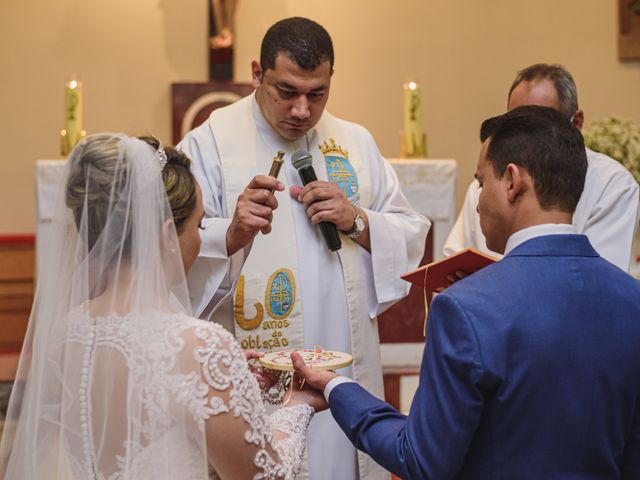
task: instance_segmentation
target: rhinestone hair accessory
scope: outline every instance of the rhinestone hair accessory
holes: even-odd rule
[[[159,166],[161,171],[163,170],[168,161],[166,153],[162,144],[160,142],[158,148],[156,151],[156,155]]]

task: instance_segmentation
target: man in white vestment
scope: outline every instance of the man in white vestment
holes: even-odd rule
[[[408,293],[408,286],[398,276],[420,264],[430,222],[412,209],[400,189],[394,170],[382,157],[371,135],[363,127],[334,117],[324,109],[328,99],[334,60],[332,41],[324,28],[309,19],[291,18],[275,23],[263,38],[260,60],[251,63],[253,94],[227,107],[214,111],[208,120],[185,136],[179,146],[193,161],[194,173],[202,189],[206,217],[202,223],[202,248],[188,278],[194,308],[202,318],[213,318],[232,330],[243,347],[265,351],[318,346],[353,354],[354,364],[342,371],[382,398],[383,392],[376,316]],[[325,479],[385,479],[389,476],[366,455],[358,454],[328,412],[314,416],[309,432],[308,469],[300,478]],[[318,180],[304,186],[291,162],[294,152],[308,151]],[[332,222],[340,233],[342,248],[330,252],[319,229],[318,222]],[[278,151],[284,152],[285,164],[278,179],[266,176]]]
[[[573,224],[579,234],[585,234],[597,252],[604,258],[625,271],[629,271],[635,232],[638,224],[639,206],[639,186],[631,174],[618,162],[603,154],[587,149],[588,166],[584,189],[573,216]],[[508,111],[523,105],[539,105],[554,108],[562,113],[578,128],[582,127],[584,115],[578,106],[576,85],[570,73],[560,65],[535,64],[520,71],[509,90]],[[488,249],[480,228],[479,217],[476,209],[480,190],[475,179],[468,188],[461,211],[443,249],[446,257],[464,248],[472,247],[495,256],[501,256]]]

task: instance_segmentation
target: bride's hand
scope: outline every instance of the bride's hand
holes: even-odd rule
[[[269,390],[278,381],[280,372],[269,369],[256,364],[254,361],[264,356],[264,353],[253,350],[248,350],[244,352],[249,368],[250,372],[255,376],[262,392]]]

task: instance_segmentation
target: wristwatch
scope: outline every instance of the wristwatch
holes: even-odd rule
[[[354,239],[361,235],[364,231],[366,226],[365,223],[364,218],[359,208],[356,207],[356,214],[354,220],[352,229],[350,231],[346,232],[348,236],[352,239]]]

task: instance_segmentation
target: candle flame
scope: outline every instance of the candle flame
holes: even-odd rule
[[[69,83],[69,88],[73,89],[77,88],[78,84],[79,83],[75,80],[71,80]]]
[[[417,84],[414,82],[409,82],[408,87],[411,90],[416,90],[417,88]]]

